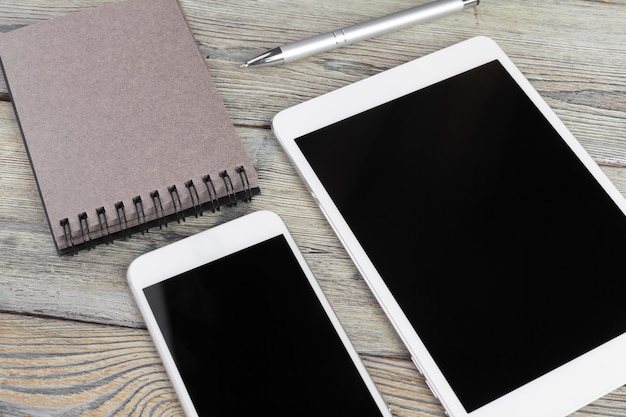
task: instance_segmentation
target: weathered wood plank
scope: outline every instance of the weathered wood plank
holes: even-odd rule
[[[183,416],[182,411],[152,343],[145,330],[120,329],[108,326],[88,325],[56,320],[45,320],[29,317],[1,314],[0,322],[0,414],[4,416],[102,416],[106,415]]]
[[[0,414],[5,417],[44,416],[60,415],[67,416],[102,416],[106,415],[135,416],[183,416],[173,390],[147,331],[6,314],[0,314]],[[371,371],[376,383],[397,416],[416,416],[415,410],[432,410],[437,414],[441,408],[409,361],[364,356],[364,362]]]
[[[0,314],[0,414],[9,416],[72,415],[182,415],[148,338],[125,281],[126,266],[139,254],[255,210],[272,209],[283,217],[379,387],[398,416],[443,416],[443,410],[425,387],[398,338],[269,129],[272,116],[284,108],[377,73],[472,36],[489,35],[499,43],[614,182],[622,194],[626,193],[626,1],[550,1],[532,0],[482,1],[478,8],[316,56],[278,68],[240,69],[240,63],[264,50],[283,43],[414,6],[412,0],[383,0],[375,2],[300,0],[296,6],[292,0],[181,0],[182,7],[233,122],[259,173],[262,192],[254,201],[179,225],[61,259],[56,254],[4,81],[0,80],[0,270],[0,310],[24,315]],[[0,0],[0,32],[115,0]],[[573,415],[577,417],[626,416],[626,388],[619,389]],[[35,318],[28,315],[68,318],[76,321]],[[105,323],[123,327],[104,326],[81,322]],[[391,212],[383,209],[381,220]]]
[[[3,417],[46,416],[158,416],[162,417],[183,416],[182,410],[148,333],[144,330],[6,314],[0,314],[0,413]],[[362,355],[364,364],[396,417],[444,416],[443,409],[409,360]],[[626,386],[573,413],[571,417],[626,417]]]

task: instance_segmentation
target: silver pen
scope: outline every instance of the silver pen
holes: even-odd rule
[[[328,51],[336,48],[401,29],[461,11],[468,7],[479,5],[479,0],[438,0],[406,10],[326,33],[280,46],[264,53],[243,64],[242,67],[256,67],[283,64],[319,53]]]

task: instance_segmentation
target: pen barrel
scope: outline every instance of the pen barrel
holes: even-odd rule
[[[406,10],[364,22],[281,46],[284,62],[289,62],[334,49],[338,47],[409,27],[416,24],[432,20],[443,16],[461,11],[469,5],[474,5],[479,2],[475,0],[439,0]]]
[[[379,36],[394,31],[403,29],[417,24],[422,23],[451,14],[462,11],[466,7],[465,2],[457,0],[441,0],[432,2],[410,9],[402,11],[365,22],[353,25],[343,29],[345,33],[347,44],[364,40],[374,36]]]
[[[285,63],[293,61],[310,56],[314,54],[332,50],[346,43],[345,37],[341,29],[333,32],[321,34],[316,36],[291,43],[281,46],[282,56]]]

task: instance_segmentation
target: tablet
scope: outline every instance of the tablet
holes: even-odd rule
[[[260,210],[138,257],[128,268],[128,282],[186,415],[190,417],[247,417],[256,415],[317,417],[328,416],[393,417],[374,384],[283,222],[275,213]]]
[[[623,268],[626,251],[626,201],[545,102],[494,41],[479,36],[282,111],[272,121],[274,133],[406,345],[416,365],[451,417],[557,417],[566,415],[626,383],[626,279]]]

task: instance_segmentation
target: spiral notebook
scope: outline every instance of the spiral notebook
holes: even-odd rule
[[[196,215],[250,199],[259,191],[257,174],[249,159],[221,100],[177,0],[125,0],[73,13],[17,29],[0,36],[0,57],[16,114],[57,249],[64,253],[175,221],[191,214]]]

